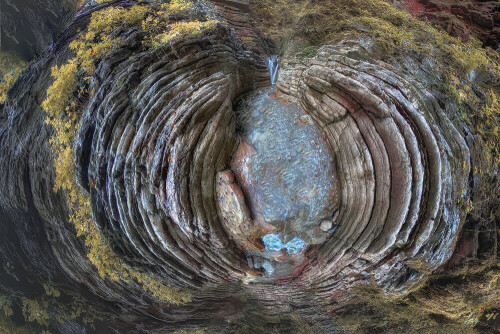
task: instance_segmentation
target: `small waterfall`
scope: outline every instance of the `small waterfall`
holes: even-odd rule
[[[278,57],[277,55],[273,55],[268,58],[268,67],[270,74],[271,84],[274,85],[276,84],[277,74],[279,65],[278,62]]]

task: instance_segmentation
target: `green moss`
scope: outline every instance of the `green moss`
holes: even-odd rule
[[[77,235],[82,237],[88,252],[87,256],[94,265],[102,278],[129,283],[136,282],[159,301],[177,304],[185,303],[191,300],[191,294],[185,289],[179,289],[161,283],[161,278],[139,271],[126,265],[123,260],[114,254],[107,240],[93,222],[89,198],[83,194],[76,183],[74,167],[74,144],[76,133],[80,123],[82,106],[79,102],[80,98],[89,94],[93,97],[93,92],[87,92],[87,87],[96,69],[96,65],[105,57],[122,46],[122,40],[111,36],[115,30],[132,26],[141,26],[145,34],[144,45],[150,48],[155,43],[168,43],[177,38],[202,34],[216,23],[213,19],[203,22],[195,21],[169,22],[169,16],[188,9],[192,6],[187,0],[174,0],[167,4],[162,4],[158,8],[140,4],[126,8],[120,7],[109,7],[93,13],[87,30],[81,33],[69,46],[74,53],[73,57],[64,64],[52,68],[53,84],[47,89],[47,97],[42,104],[48,115],[46,122],[55,129],[55,135],[49,139],[54,154],[56,174],[54,191],[64,190],[71,214],[69,218],[75,227]]]
[[[8,51],[0,51],[0,79],[8,73],[16,69],[16,68],[20,68],[25,67],[27,63],[26,60],[19,55],[14,52]]]
[[[35,334],[39,333],[43,334],[47,334],[47,332],[42,332],[33,328],[32,327],[27,325],[23,326],[17,324],[13,322],[11,318],[6,316],[1,313],[0,314],[0,329],[1,333],[18,334]]]
[[[369,37],[374,38],[386,57],[411,53],[434,58],[447,68],[466,75],[470,70],[481,68],[500,75],[500,67],[493,53],[480,47],[480,42],[474,38],[468,43],[462,43],[459,39],[452,37],[445,32],[424,22],[419,21],[407,13],[398,10],[381,0],[256,0],[251,2],[252,9],[256,14],[258,27],[264,34],[278,42],[282,40],[291,39],[300,40],[312,46],[319,46],[326,43],[339,41],[346,37]]]
[[[319,48],[318,46],[309,46],[305,48],[300,52],[297,55],[300,59],[309,58],[315,57],[317,53]]]
[[[176,331],[175,334],[204,334],[206,333],[205,329],[183,329]]]
[[[8,91],[12,88],[12,86],[16,81],[20,74],[21,74],[22,70],[20,67],[16,67],[4,76],[2,80],[0,82],[0,104],[4,104],[7,99],[7,95]]]
[[[389,296],[382,293],[381,289],[374,285],[359,286],[354,292],[355,296],[352,303],[338,309],[333,315],[335,322],[356,334],[367,334],[376,333],[397,334],[404,332],[409,334],[424,333],[435,333],[446,334],[450,333],[471,334],[478,333],[474,328],[477,318],[481,316],[481,308],[474,302],[461,295],[455,286],[453,290],[445,287],[440,290],[424,287],[415,292],[402,296]],[[458,312],[452,316],[448,312]]]

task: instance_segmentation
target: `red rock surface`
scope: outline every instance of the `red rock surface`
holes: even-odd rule
[[[245,203],[245,198],[241,189],[235,181],[233,173],[229,170],[225,170],[217,173],[216,193],[218,206],[218,211],[225,229],[236,243],[240,244],[244,249],[259,251],[263,249],[264,245],[260,238],[265,235],[276,231],[275,227],[269,224],[256,222],[251,219],[250,213]]]
[[[251,18],[250,0],[212,0],[211,2],[215,5],[224,18],[236,33],[248,46],[255,47],[261,43],[260,37],[253,26]]]
[[[452,35],[467,41],[471,36],[475,36],[481,40],[485,46],[489,46],[495,49],[499,48],[500,44],[500,3],[497,1],[481,1],[467,0],[463,1],[443,0],[405,0],[408,11],[413,15],[422,20],[427,21],[440,26],[446,31]]]

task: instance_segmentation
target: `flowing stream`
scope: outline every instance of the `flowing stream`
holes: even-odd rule
[[[277,55],[273,55],[268,58],[268,67],[270,74],[271,84],[274,85],[276,84],[277,74],[279,65],[278,61],[278,57]]]

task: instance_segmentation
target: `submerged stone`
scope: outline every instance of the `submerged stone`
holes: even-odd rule
[[[323,219],[331,216],[335,209],[337,198],[336,180],[333,163],[333,156],[321,133],[310,116],[304,113],[298,104],[287,100],[279,100],[272,98],[272,88],[266,88],[258,91],[243,102],[237,112],[237,121],[240,127],[240,145],[232,160],[231,167],[242,188],[254,219],[259,222],[272,224],[276,227],[284,244],[296,237],[309,244],[317,244],[323,242],[328,235],[318,227]]]
[[[291,240],[285,244],[282,243],[280,239],[278,234],[268,234],[262,238],[267,250],[272,251],[278,251],[286,249],[287,253],[292,254],[299,253],[303,251],[307,247],[307,243],[296,237]]]
[[[326,232],[332,228],[333,224],[331,220],[326,220],[326,219],[321,222],[320,227],[321,230]]]
[[[265,247],[261,239],[261,237],[276,230],[276,228],[270,224],[254,222],[250,217],[250,213],[246,205],[244,196],[240,188],[235,182],[233,174],[230,170],[226,170],[217,173],[216,193],[218,214],[221,219],[221,222],[232,238],[236,242],[246,249],[259,251]]]

